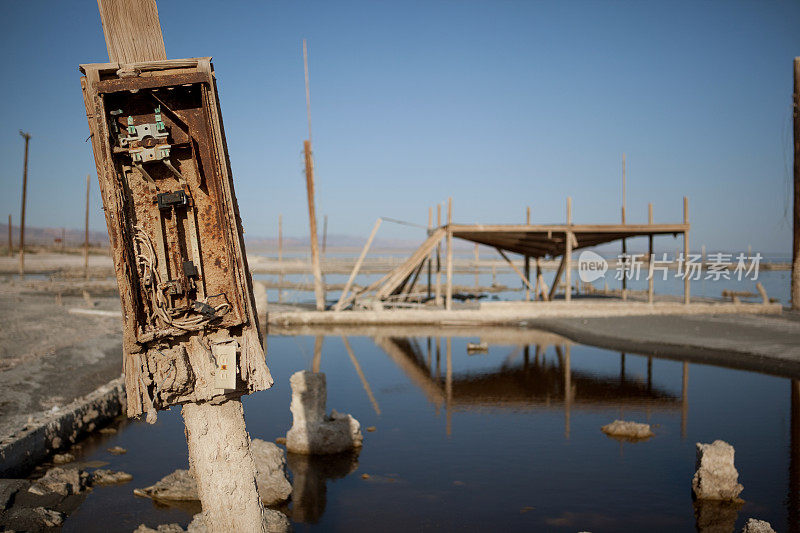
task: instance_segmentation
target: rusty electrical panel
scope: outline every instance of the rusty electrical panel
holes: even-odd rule
[[[122,306],[124,329],[125,370],[129,417],[146,413],[152,422],[157,410],[189,402],[220,401],[270,387],[273,382],[265,363],[232,178],[211,58],[192,59],[152,61],[122,65],[115,63],[81,65],[81,81]]]

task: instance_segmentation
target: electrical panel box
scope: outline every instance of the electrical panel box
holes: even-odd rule
[[[273,384],[265,363],[252,293],[252,289],[226,145],[211,58],[167,60],[122,65],[115,63],[81,65],[83,92],[123,310],[126,387],[128,392],[128,414],[133,417],[145,412],[153,419],[156,411],[180,403],[219,400],[267,388]],[[226,361],[223,371],[214,360],[220,348]]]

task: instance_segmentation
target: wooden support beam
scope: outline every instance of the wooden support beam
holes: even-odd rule
[[[575,238],[573,232],[568,230],[566,237],[566,247],[564,257],[565,293],[565,301],[570,302],[572,289],[571,282],[571,259],[573,243]],[[567,197],[567,223],[570,227],[572,223],[572,197]]]
[[[314,178],[313,161],[310,140],[304,141],[304,152],[306,181],[310,230],[310,240],[312,271],[314,280],[315,290],[316,309],[322,312],[325,308],[325,293],[323,285],[321,267],[319,253],[319,248],[315,208],[314,189]]]
[[[689,211],[688,197],[683,197],[683,223],[688,227],[683,233],[684,255],[684,273],[687,274],[686,268],[686,262],[688,261],[689,251],[689,232],[688,228],[689,220]],[[684,279],[684,304],[688,305],[690,302],[690,277],[686,275]]]
[[[432,264],[433,252],[431,251],[428,256],[427,267],[427,296],[429,300],[432,295]],[[432,231],[433,221],[433,212],[432,207],[428,207],[428,231],[429,235]]]
[[[446,310],[452,310],[453,260],[453,246],[452,242],[453,234],[450,228],[452,221],[452,197],[449,197],[447,205],[447,232],[446,236],[447,240],[447,263],[446,300],[445,306]]]
[[[417,268],[425,259],[430,252],[441,240],[445,236],[446,228],[439,228],[433,232],[411,256],[402,264],[396,268],[385,277],[385,283],[381,282],[381,287],[376,293],[376,298],[383,299],[396,292],[398,288]]]
[[[436,246],[436,268],[435,291],[435,300],[434,302],[436,306],[442,306],[441,285],[441,242],[439,241]],[[437,204],[437,228],[442,227],[442,221],[441,204]]]
[[[530,285],[530,256],[525,254],[524,263],[524,271],[526,280],[528,280],[528,285]],[[531,219],[531,211],[530,206],[526,206],[526,225],[530,225]],[[525,301],[530,301],[530,297],[531,295],[530,290],[526,288],[525,291]],[[534,298],[535,296],[535,290],[534,292]]]
[[[312,362],[312,372],[319,373],[321,368],[321,360],[324,337],[323,335],[315,335],[315,341],[314,350]]]
[[[501,256],[509,265],[516,274],[520,277],[524,284],[529,290],[533,291],[534,289],[529,280],[525,276],[513,263],[503,251],[499,248],[495,248]]]
[[[559,284],[560,279],[564,270],[566,263],[566,255],[567,254],[563,255],[558,267],[554,278],[553,283],[550,289],[547,299],[549,301],[553,300]]]
[[[375,236],[381,224],[382,219],[378,218],[375,223],[366,243],[361,252],[347,281],[339,299],[333,309],[335,311],[339,311],[343,308],[344,302],[355,278],[359,271]]]
[[[97,0],[104,34],[110,62],[124,64],[158,60],[166,60],[165,48],[156,4],[156,0]]]

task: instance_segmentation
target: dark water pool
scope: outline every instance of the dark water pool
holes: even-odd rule
[[[289,457],[290,476],[294,477],[294,499],[287,509],[296,530],[351,531],[487,530],[530,531],[693,531],[699,521],[739,529],[749,516],[767,520],[779,531],[800,531],[800,406],[791,379],[574,345],[557,336],[532,330],[497,329],[482,331],[375,331],[366,336],[313,335],[268,337],[268,362],[276,382],[275,388],[244,399],[247,424],[251,436],[271,440],[284,435],[291,425],[289,375],[316,365],[328,376],[328,407],[353,414],[364,427],[375,426],[358,455],[312,461],[299,457]],[[109,467],[133,473],[135,481],[121,486],[96,488],[65,524],[64,531],[131,531],[140,524],[188,523],[196,509],[164,507],[132,495],[132,488],[148,486],[173,470],[187,467],[186,448],[179,411],[162,412],[156,425],[124,423],[119,433],[85,443],[81,460],[109,462]],[[695,443],[723,439],[734,445],[745,503],[740,509],[694,508],[689,485],[694,471]],[[656,436],[647,442],[625,443],[604,436],[599,427],[617,418],[653,423]],[[467,342],[488,341],[488,353],[467,354]],[[129,449],[125,456],[112,456],[105,450],[117,444]]]

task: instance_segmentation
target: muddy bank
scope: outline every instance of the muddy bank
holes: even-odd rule
[[[785,312],[780,315],[751,315],[639,316],[599,318],[547,318],[525,321],[526,326],[544,329],[566,337],[575,342],[613,350],[683,360],[800,379],[800,313]]]

